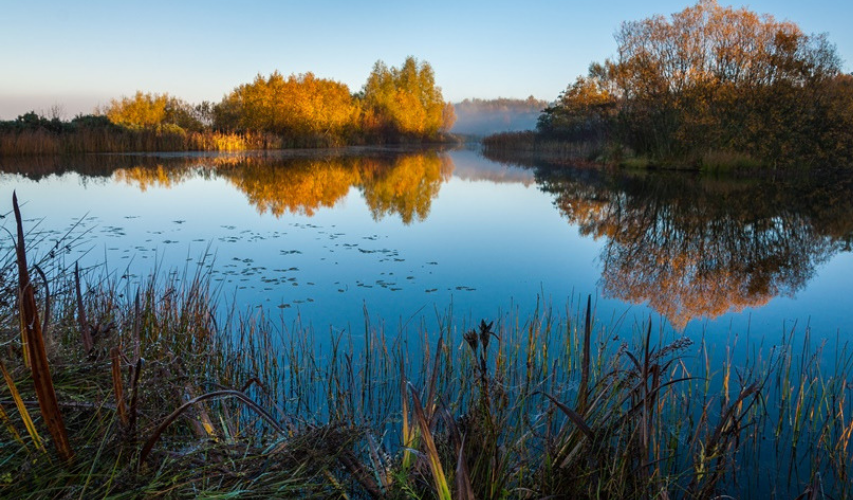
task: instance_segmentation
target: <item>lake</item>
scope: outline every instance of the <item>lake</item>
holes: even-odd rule
[[[535,161],[523,166],[486,159],[475,148],[445,151],[368,148],[327,151],[297,151],[214,154],[95,155],[78,159],[3,159],[0,176],[0,200],[5,200],[3,228],[12,230],[11,193],[16,189],[32,240],[43,240],[31,251],[68,264],[78,259],[94,275],[108,268],[117,280],[136,282],[152,273],[208,272],[223,302],[241,312],[263,306],[289,324],[311,325],[315,330],[362,330],[366,315],[390,331],[432,325],[451,310],[459,326],[497,318],[526,320],[538,306],[576,312],[592,293],[597,321],[627,335],[650,317],[672,334],[703,335],[721,349],[739,335],[773,344],[794,327],[801,333],[808,324],[814,337],[848,340],[853,334],[850,294],[853,289],[853,182],[850,177],[788,173],[749,178],[702,177],[692,173],[562,168]]]

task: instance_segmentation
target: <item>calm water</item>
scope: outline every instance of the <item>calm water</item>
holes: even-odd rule
[[[721,345],[746,332],[771,344],[795,323],[810,326],[816,337],[853,337],[853,253],[853,182],[848,178],[820,179],[816,176],[754,179],[703,179],[686,175],[509,166],[483,158],[477,151],[409,152],[370,149],[341,152],[294,152],[271,154],[102,156],[70,161],[38,160],[3,161],[0,177],[1,214],[11,210],[11,190],[17,190],[28,225],[47,241],[62,240],[59,250],[76,238],[64,258],[92,266],[106,262],[117,278],[135,281],[155,271],[209,269],[225,301],[245,310],[259,305],[318,329],[362,328],[365,307],[373,320],[394,331],[402,325],[430,324],[452,305],[455,318],[471,322],[516,311],[524,320],[541,300],[561,310],[594,293],[598,319],[627,330],[650,315],[673,330],[705,335]],[[42,255],[52,249],[50,243],[38,246]],[[10,216],[0,222],[10,230]]]

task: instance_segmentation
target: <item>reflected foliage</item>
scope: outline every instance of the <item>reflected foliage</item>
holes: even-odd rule
[[[453,161],[447,156],[432,154],[421,154],[401,157],[395,161],[391,168],[375,163],[364,170],[365,177],[361,189],[374,218],[378,220],[390,214],[399,214],[404,223],[408,224],[415,220],[421,221],[425,220],[429,212],[432,200],[437,197],[441,184],[449,179],[454,169]]]
[[[338,158],[322,160],[295,161],[284,164],[254,159],[248,159],[231,166],[217,168],[217,174],[225,178],[246,195],[250,203],[255,206],[259,213],[270,213],[278,217],[288,213],[313,216],[319,208],[330,208],[347,195],[351,187],[360,181],[360,173],[351,160]]]
[[[424,220],[428,215],[432,201],[438,194],[441,184],[449,178],[453,170],[452,160],[433,151],[416,154],[371,157],[353,156],[291,160],[284,163],[253,160],[247,160],[232,166],[217,168],[217,175],[225,177],[243,192],[260,213],[268,212],[276,216],[288,213],[312,216],[318,209],[331,207],[348,195],[352,187],[360,190],[374,218],[378,220],[390,215],[399,215],[403,222],[408,224],[415,220]]]
[[[168,189],[183,183],[196,176],[197,170],[187,166],[165,166],[161,164],[151,166],[135,166],[127,168],[120,168],[114,171],[112,175],[114,180],[130,185],[135,186],[144,192],[152,188],[163,188]]]
[[[289,214],[312,216],[320,209],[333,207],[347,196],[352,188],[360,190],[374,218],[378,220],[388,216],[399,216],[405,224],[425,220],[429,213],[432,201],[438,195],[441,185],[451,177],[454,167],[450,157],[434,150],[416,153],[401,154],[318,156],[279,158],[260,156],[218,157],[203,159],[175,159],[166,164],[156,163],[115,169],[112,175],[115,180],[136,186],[143,191],[153,187],[169,188],[198,176],[224,178],[247,196],[248,200],[261,214],[269,213],[277,217]]]
[[[763,305],[776,296],[789,296],[802,289],[814,274],[816,266],[839,251],[850,251],[853,240],[853,179],[849,175],[824,178],[820,176],[752,179],[707,179],[696,176],[674,175],[625,174],[617,171],[554,169],[545,167],[537,169],[537,180],[543,189],[554,194],[556,206],[584,235],[606,239],[600,258],[602,262],[602,286],[607,296],[636,303],[646,303],[668,318],[675,327],[682,328],[693,318],[713,318],[725,313]]]

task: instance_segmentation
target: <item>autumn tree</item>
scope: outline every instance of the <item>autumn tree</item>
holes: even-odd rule
[[[203,125],[194,115],[194,111],[192,107],[180,99],[164,94],[154,94],[137,91],[133,97],[123,97],[119,100],[114,99],[102,112],[114,124],[136,129],[161,127],[169,125],[179,127],[184,130],[200,130]]]
[[[347,86],[336,81],[318,78],[312,73],[284,77],[277,71],[266,77],[259,74],[252,83],[241,85],[224,98],[214,111],[216,125],[220,128],[272,132],[281,135],[290,140],[291,145],[338,144],[344,142],[349,128],[353,127],[357,109]]]
[[[409,57],[401,68],[389,68],[382,61],[377,62],[363,89],[356,95],[352,95],[346,85],[335,81],[319,78],[312,73],[284,76],[277,71],[268,76],[258,75],[253,82],[238,86],[211,109],[205,109],[205,117],[210,117],[215,128],[235,132],[267,132],[283,137],[287,146],[322,146],[372,142],[434,139],[451,128],[455,119],[452,105],[443,101],[440,87],[436,86],[433,70],[429,64]]]
[[[603,69],[593,66],[588,77],[580,77],[562,93],[555,104],[544,109],[538,120],[537,130],[548,136],[570,140],[602,142],[609,137],[615,122],[617,111],[617,100],[612,88],[608,88],[608,81]]]
[[[602,122],[602,116],[615,109],[617,127],[603,127],[603,131],[642,155],[663,159],[697,159],[716,151],[734,151],[749,154],[768,164],[805,160],[828,163],[841,151],[850,151],[850,137],[831,133],[832,130],[853,128],[853,115],[842,116],[833,110],[849,99],[835,48],[824,35],[805,35],[796,24],[746,10],[720,6],[715,0],[700,0],[697,4],[669,17],[659,16],[623,23],[616,35],[618,50],[617,58],[593,66],[588,77],[578,79],[543,116],[540,131],[573,131]]]
[[[796,110],[811,106],[811,95],[839,73],[839,59],[824,35],[806,35],[792,22],[779,22],[769,15],[760,16],[744,8],[721,7],[715,0],[702,0],[694,6],[672,15],[670,20],[659,16],[639,21],[624,23],[616,36],[619,46],[619,55],[611,73],[626,102],[627,122],[631,124],[629,138],[637,149],[662,156],[688,154],[702,148],[746,150],[774,160],[785,155],[784,147],[803,133]]]
[[[418,62],[414,57],[408,57],[400,68],[388,67],[381,61],[377,61],[362,92],[362,97],[365,109],[364,127],[370,132],[401,138],[434,139],[441,132],[447,132],[452,126],[454,119],[451,106],[444,102],[440,87],[436,86],[433,69],[428,62]]]

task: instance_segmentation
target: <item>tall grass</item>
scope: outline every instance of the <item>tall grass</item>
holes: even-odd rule
[[[179,151],[233,151],[263,149],[279,149],[289,146],[284,138],[271,134],[249,132],[245,133],[226,133],[213,131],[193,132],[176,128],[149,129],[91,128],[81,127],[72,131],[55,132],[44,129],[28,129],[20,131],[6,130],[0,132],[0,156],[64,155],[105,152],[110,153]]]
[[[636,169],[659,168],[679,170],[698,170],[710,173],[719,173],[743,171],[755,171],[767,165],[745,153],[731,150],[712,150],[669,158],[661,157],[638,156],[628,148],[613,142],[605,142],[590,140],[567,140],[531,131],[492,134],[482,140],[484,155],[496,161],[514,163],[528,163],[532,160],[543,160],[553,163],[567,162],[574,164],[593,163],[597,165],[615,165],[621,167]]]
[[[136,286],[88,269],[82,273],[56,272],[48,281],[34,281],[39,314],[51,317],[43,333],[58,404],[75,457],[73,462],[59,460],[34,437],[55,444],[55,438],[41,431],[47,422],[22,354],[17,313],[4,310],[0,353],[8,376],[0,386],[2,429],[0,497],[200,496],[215,495],[369,498],[719,498],[723,495],[790,498],[802,493],[836,499],[850,495],[851,380],[853,365],[850,349],[838,339],[831,364],[819,362],[827,354],[806,335],[797,350],[791,333],[782,346],[752,350],[744,363],[712,359],[706,342],[667,337],[650,322],[636,325],[632,338],[616,338],[613,327],[596,320],[593,301],[570,302],[563,313],[543,304],[529,319],[508,314],[472,326],[456,320],[450,311],[438,318],[438,329],[414,328],[388,332],[365,317],[364,329],[320,332],[261,313],[217,310],[217,293],[204,271],[158,274]],[[17,291],[5,288],[4,308],[15,305]],[[44,306],[49,282],[50,313]]]
[[[408,142],[403,138],[393,141],[386,141],[376,138],[355,136],[345,139],[324,133],[288,136],[273,133],[249,131],[241,132],[223,132],[211,130],[191,131],[168,125],[156,128],[134,129],[115,126],[105,127],[77,127],[71,130],[52,131],[45,128],[29,128],[20,130],[0,127],[0,157],[11,157],[57,155],[74,155],[90,153],[180,152],[185,151],[234,151],[309,148],[328,148],[355,145],[390,143],[420,145],[423,141],[419,139]],[[436,137],[436,144],[454,144],[460,141],[455,136],[444,134]]]
[[[483,151],[485,156],[496,161],[516,161],[528,159],[541,159],[553,162],[568,162],[574,164],[583,164],[592,163],[600,165],[617,164],[632,154],[621,146],[615,144],[593,140],[571,141],[551,137],[532,131],[523,131],[519,132],[507,132],[490,135],[482,139]]]

